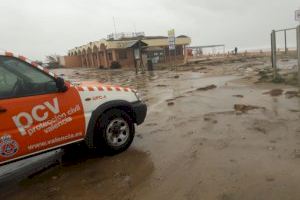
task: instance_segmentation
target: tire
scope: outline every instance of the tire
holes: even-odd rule
[[[129,115],[125,112],[119,109],[111,109],[102,114],[97,121],[96,127],[94,131],[94,146],[99,150],[105,154],[110,155],[114,155],[122,152],[128,149],[132,142],[134,138],[135,133],[135,129],[133,121]]]

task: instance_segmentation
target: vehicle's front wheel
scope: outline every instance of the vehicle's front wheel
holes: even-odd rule
[[[111,109],[101,115],[97,122],[96,128],[94,132],[94,143],[97,148],[107,154],[113,155],[124,151],[130,146],[133,140],[135,133],[135,129],[134,124],[130,116],[125,112],[121,110],[117,109]]]

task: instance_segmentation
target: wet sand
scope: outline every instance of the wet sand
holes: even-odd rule
[[[149,73],[136,75],[130,71],[109,71],[94,69],[82,69],[54,70],[59,74],[71,80],[93,80],[130,86],[139,89],[148,106],[149,110],[145,123],[137,128],[135,140],[129,150],[119,155],[111,157],[106,157],[86,151],[83,147],[73,147],[67,151],[60,164],[50,168],[29,178],[23,177],[29,174],[38,166],[48,165],[46,160],[35,161],[24,174],[10,172],[9,176],[2,176],[0,183],[0,199],[63,199],[140,200],[168,199],[181,200],[218,199],[222,200],[259,199],[287,199],[296,200],[300,199],[299,185],[300,181],[300,97],[289,98],[284,94],[288,91],[298,91],[293,86],[256,83],[256,72],[253,66],[263,68],[265,63],[258,63],[241,68],[239,62],[231,65],[226,65],[194,67],[176,71],[156,71]],[[272,96],[270,90],[279,88],[283,90],[281,95]],[[22,167],[13,166],[22,172]],[[50,160],[59,156],[48,156]],[[213,85],[217,87],[206,87]]]

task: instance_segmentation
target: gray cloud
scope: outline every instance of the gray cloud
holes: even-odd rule
[[[114,16],[117,24],[117,31],[121,32],[134,31],[135,27],[139,31],[144,31],[148,35],[166,35],[169,28],[176,28],[176,34],[185,34],[192,37],[192,45],[202,45],[224,43],[229,49],[235,46],[242,48],[257,48],[269,46],[269,35],[271,30],[286,27],[292,27],[297,24],[294,20],[294,10],[300,6],[298,0],[221,0],[153,0],[149,1],[143,0],[112,0],[108,1],[100,0],[91,0],[87,1],[81,0],[29,0],[23,1],[17,0],[1,1],[0,10],[0,24],[1,28],[0,49],[9,50],[23,54],[35,59],[43,59],[46,55],[55,53],[65,54],[67,50],[76,46],[105,37],[114,30],[113,21]],[[292,32],[289,38],[291,45],[295,42]]]

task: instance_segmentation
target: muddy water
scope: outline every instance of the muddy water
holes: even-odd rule
[[[56,70],[57,74],[74,81],[83,80],[95,80],[107,83],[113,83],[130,86],[139,89],[149,108],[149,112],[145,123],[137,129],[136,137],[133,144],[129,150],[119,155],[112,157],[104,157],[85,152],[81,147],[68,152],[69,158],[63,159],[62,163],[30,178],[8,187],[1,185],[2,191],[1,198],[20,199],[30,198],[37,199],[179,199],[300,199],[299,185],[300,181],[300,101],[298,97],[288,99],[284,95],[273,97],[264,93],[279,85],[256,85],[243,81],[237,81],[242,77],[236,76],[211,76],[198,72],[185,71],[177,72],[158,71],[141,75],[136,75],[129,71],[102,71],[95,69]],[[234,109],[235,104],[256,106],[261,108],[238,113]],[[196,89],[212,84],[217,85],[215,89],[200,91]],[[286,91],[296,90],[296,88],[281,86]],[[32,168],[45,163],[36,161]]]

